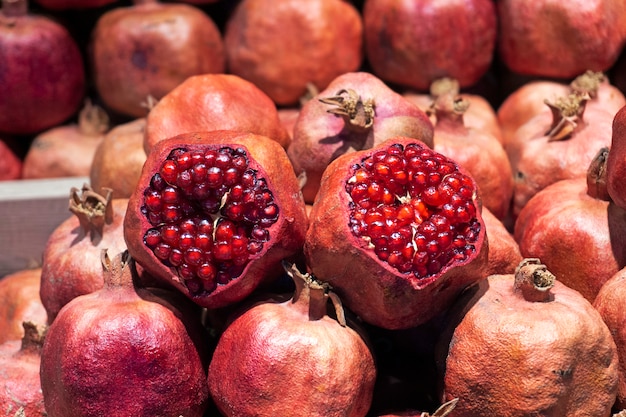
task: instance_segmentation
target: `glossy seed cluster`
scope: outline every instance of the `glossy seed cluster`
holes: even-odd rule
[[[278,220],[279,210],[264,178],[257,177],[258,172],[250,167],[246,149],[224,147],[220,149],[195,150],[191,151],[181,148],[172,151],[152,178],[149,186],[144,193],[143,213],[152,226],[144,235],[144,242],[165,265],[173,267],[184,281],[191,293],[211,292],[220,284],[225,284],[240,275],[251,257],[260,252],[270,237],[268,228]]]
[[[456,261],[463,261],[474,252],[481,226],[476,217],[476,206],[474,201],[475,185],[472,179],[459,171],[455,163],[441,154],[417,144],[410,144],[405,147],[395,144],[384,150],[380,150],[353,167],[353,174],[346,185],[346,190],[350,197],[350,227],[353,234],[363,239],[379,258],[403,273],[411,273],[420,279],[437,274],[444,267]]]

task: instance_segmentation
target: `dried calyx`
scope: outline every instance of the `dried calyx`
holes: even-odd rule
[[[327,110],[330,113],[343,117],[351,128],[367,130],[372,127],[374,123],[375,113],[375,103],[373,99],[363,99],[354,89],[343,89],[337,92],[335,96],[322,98],[318,99],[323,103],[333,106]]]
[[[552,113],[553,120],[549,130],[545,135],[549,137],[549,141],[556,141],[566,139],[574,132],[577,127],[583,123],[583,115],[585,110],[585,106],[590,97],[588,93],[574,93],[557,99],[553,102],[546,99],[545,104],[549,107]]]

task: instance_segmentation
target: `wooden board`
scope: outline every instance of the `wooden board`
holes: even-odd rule
[[[56,179],[34,180],[0,181],[0,277],[12,272],[31,266],[40,265],[43,249],[51,232],[63,221],[71,215],[69,211],[69,201],[70,191],[72,187],[80,188],[90,180],[86,177],[57,178]]]

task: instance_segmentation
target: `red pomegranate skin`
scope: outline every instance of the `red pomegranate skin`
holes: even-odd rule
[[[279,119],[276,106],[270,98],[255,85],[238,76],[230,74],[204,74],[190,77],[163,97],[150,111],[147,117],[144,141],[144,149],[148,155],[156,142],[181,134],[217,130],[234,130],[258,134],[273,139],[286,148],[291,140],[290,135]]]
[[[130,197],[124,223],[124,237],[130,253],[140,265],[156,278],[175,287],[203,307],[212,308],[224,307],[242,300],[261,284],[275,278],[281,274],[280,264],[282,260],[294,256],[301,251],[308,222],[299,184],[284,150],[278,143],[269,138],[251,133],[215,130],[210,132],[183,134],[158,142],[146,160],[136,190]],[[155,227],[144,214],[146,200],[144,194],[149,188],[153,177],[173,150],[182,148],[190,152],[211,149],[216,150],[222,148],[243,149],[247,156],[250,168],[257,171],[258,178],[265,178],[268,189],[278,210],[277,220],[266,228],[270,239],[263,242],[262,249],[255,253],[245,252],[250,255],[239,273],[233,278],[225,271],[223,276],[229,282],[219,282],[219,276],[203,281],[197,276],[187,279],[183,278],[177,268],[159,259],[143,240],[146,233]],[[202,219],[213,222],[219,218],[198,211],[181,217],[181,222],[198,215]],[[221,274],[220,269],[228,265],[212,258],[207,262]],[[194,205],[200,205],[200,200],[184,199]],[[245,224],[239,220],[236,224]],[[214,242],[221,242],[219,237]]]
[[[15,139],[0,138],[0,165],[2,168],[0,171],[0,181],[7,181],[20,179],[22,174],[23,160],[15,145]]]
[[[21,332],[24,336],[20,339],[5,342],[0,345],[0,401],[0,408],[5,416],[47,417],[42,393],[39,373],[41,360],[41,350],[47,326],[24,321]]]
[[[498,274],[512,274],[523,259],[518,242],[514,238],[513,234],[509,231],[503,221],[499,219],[487,208],[483,207],[481,214],[486,228],[486,233],[489,243],[488,262],[487,275]]]
[[[48,330],[41,354],[40,379],[47,415],[53,417],[108,415],[114,417],[143,416],[202,417],[208,402],[206,337],[195,310],[169,296],[134,287],[129,276],[133,267],[128,263],[120,267],[113,265],[114,257],[110,271],[115,277],[105,277],[105,284],[100,290],[77,297],[64,306]]]
[[[0,344],[10,340],[20,340],[24,335],[23,322],[27,321],[42,325],[47,324],[47,313],[41,301],[39,293],[41,276],[41,267],[20,270],[3,276],[0,280],[0,298],[3,302],[0,306]]]
[[[480,213],[481,207],[475,182],[457,165],[457,172],[473,184],[472,196],[466,203],[475,207],[473,216],[468,219],[467,231],[472,235],[469,253],[462,259],[451,260],[430,273],[420,272],[413,267],[405,272],[385,261],[370,246],[372,240],[354,234],[352,228],[365,227],[351,219],[349,208],[354,206],[354,201],[345,185],[355,177],[354,167],[376,152],[398,145],[405,147],[415,146],[420,149],[429,149],[422,143],[412,138],[394,137],[373,148],[344,155],[332,162],[324,173],[318,195],[311,209],[304,249],[307,266],[312,274],[318,279],[329,283],[339,295],[345,305],[367,323],[388,329],[401,329],[417,326],[444,312],[464,288],[482,278],[487,265],[488,245],[484,224]],[[435,206],[426,209],[427,215],[422,219],[418,219],[419,214],[404,219],[412,230],[419,230],[420,225],[434,212],[446,217]],[[411,240],[401,253],[414,247],[414,260],[429,252],[416,247],[417,242]],[[404,195],[391,195],[396,203],[387,205],[400,213],[400,203],[409,192],[403,188]],[[415,211],[422,212],[420,207],[422,195]],[[376,221],[366,221],[367,228]],[[441,155],[430,150],[429,155]],[[401,218],[396,213],[391,218]],[[396,224],[390,218],[389,223]]]
[[[621,0],[578,0],[570,2],[560,2],[552,0],[527,1],[522,0],[506,0],[497,2],[499,29],[498,36],[498,50],[502,61],[507,68],[517,73],[542,77],[567,79],[575,77],[587,70],[606,71],[615,63],[624,44],[625,34],[624,26],[625,6]]]
[[[392,137],[399,136],[413,137],[432,147],[434,130],[432,125],[423,111],[394,91],[379,78],[369,72],[352,72],[338,76],[327,87],[303,105],[294,127],[293,139],[287,151],[297,174],[306,173],[306,181],[302,190],[306,202],[312,203],[318,190],[321,177],[328,164],[342,154],[370,148]],[[360,113],[346,117],[328,112],[334,107],[321,101],[347,90],[352,90],[360,97],[363,104],[373,104],[374,113],[373,120],[363,120],[364,115]],[[367,126],[367,121],[372,122],[371,126]]]
[[[434,80],[443,77],[457,78],[461,87],[474,86],[488,70],[493,60],[497,30],[496,9],[492,0],[450,0],[437,2],[406,0],[397,1],[381,0],[365,0],[363,7],[366,55],[374,73],[384,81],[426,91]]]
[[[210,16],[195,6],[184,4],[170,4],[156,0],[144,1],[129,6],[114,8],[101,15],[92,31],[90,48],[95,86],[103,102],[111,109],[121,114],[132,117],[144,117],[148,113],[144,104],[149,96],[158,100],[191,76],[209,73],[221,73],[225,71],[225,53],[221,33]]]
[[[612,128],[610,150],[607,161],[607,190],[613,202],[622,209],[626,209],[626,185],[624,179],[626,176],[626,105],[616,113],[612,124]]]
[[[27,135],[39,132],[63,123],[77,112],[82,103],[86,88],[86,76],[82,55],[76,42],[65,27],[48,17],[25,12],[14,15],[8,15],[9,8],[5,5],[0,16],[0,60],[3,64],[0,73],[0,87],[3,97],[0,101],[0,132],[19,135]]]

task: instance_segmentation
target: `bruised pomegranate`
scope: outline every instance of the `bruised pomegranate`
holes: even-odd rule
[[[29,12],[27,0],[3,0],[0,12],[0,62],[2,62],[2,75],[0,79],[0,89],[2,96],[0,103],[0,132],[21,135],[35,134],[63,123],[78,111],[85,94],[86,85],[84,64],[78,45],[66,28],[50,17]]]
[[[610,153],[608,148],[602,148],[590,165],[586,177],[582,177],[558,181],[538,192],[520,212],[515,223],[514,236],[519,245],[521,254],[526,257],[538,257],[566,285],[578,291],[592,303],[603,284],[620,269],[626,266],[626,211],[611,202],[606,189],[606,159]]]
[[[303,105],[294,127],[293,139],[288,149],[288,155],[298,175],[305,175],[306,181],[302,190],[306,203],[312,203],[318,190],[322,174],[330,162],[343,154],[359,150],[367,149],[392,137],[403,136],[415,138],[432,147],[433,143],[433,128],[424,112],[390,88],[377,77],[367,72],[344,73],[333,80],[328,87]]]
[[[510,417],[535,416],[558,417],[609,416],[616,397],[618,377],[618,354],[611,333],[591,304],[576,291],[563,284],[537,259],[524,259],[514,274],[492,275],[473,286],[455,303],[441,337],[438,356],[438,365],[442,382],[444,401],[455,398],[459,399],[449,417]]]
[[[145,117],[147,109],[142,105],[148,96],[160,99],[192,75],[225,72],[225,52],[221,34],[213,19],[199,8],[186,4],[167,3],[156,0],[134,0],[133,5],[114,8],[103,13],[95,24],[90,39],[90,48],[95,88],[105,104],[111,109],[126,116]]]
[[[626,210],[626,181],[623,180],[626,178],[626,106],[623,106],[616,114],[613,120],[612,126],[610,150],[607,161],[606,170],[607,190],[612,201],[621,208]]]
[[[317,281],[313,276],[300,274],[292,265],[288,270],[295,283],[295,292],[290,300],[282,301],[269,300],[257,303],[235,316],[219,339],[209,367],[208,377],[210,392],[219,409],[226,417],[245,416],[288,416],[365,417],[369,409],[376,376],[374,359],[358,328],[347,326],[341,305],[336,305],[338,318],[331,318],[327,313],[329,299],[337,300],[327,285]]]
[[[608,70],[616,61],[623,47],[626,33],[624,29],[626,6],[621,0],[580,0],[565,2],[546,0],[540,0],[529,2],[525,0],[504,0],[497,2],[499,28],[498,35],[498,51],[502,61],[507,68],[517,73],[542,77],[566,79],[577,76],[586,70],[601,71]]]
[[[114,417],[142,416],[201,417],[208,405],[206,336],[195,309],[188,310],[188,305],[180,305],[171,297],[136,288],[137,277],[132,260],[125,251],[110,257],[107,251],[103,250],[101,265],[105,285],[98,291],[75,298],[64,307],[48,330],[41,354],[41,385],[48,417],[76,417],[102,415]]]
[[[482,278],[487,262],[488,249],[476,182],[451,159],[430,149],[419,140],[397,136],[370,149],[344,155],[332,162],[324,173],[319,193],[311,211],[304,249],[308,267],[318,279],[330,283],[348,307],[368,323],[385,328],[394,329],[413,327],[425,322],[447,309],[459,293],[468,285]]]
[[[160,141],[180,134],[218,130],[234,130],[253,133],[271,138],[286,148],[292,139],[278,117],[276,106],[270,98],[255,85],[238,76],[230,74],[204,74],[190,77],[163,97],[150,111],[147,116],[144,143],[144,150],[149,154],[153,146]]]
[[[203,133],[183,134],[157,143],[148,156],[136,189],[130,199],[124,223],[124,235],[131,255],[151,274],[174,286],[201,306],[212,308],[222,307],[243,299],[263,282],[280,274],[280,261],[301,251],[307,224],[305,205],[299,189],[299,184],[284,150],[278,143],[264,136],[232,131],[212,131]]]
[[[226,22],[224,37],[229,72],[237,75],[253,83],[263,91],[278,105],[295,105],[306,92],[309,82],[322,90],[335,78],[344,73],[358,70],[363,60],[363,25],[360,13],[354,5],[342,0],[244,0],[239,2]]]
[[[143,145],[145,126],[146,122],[145,118],[140,118],[116,126],[107,133],[102,141],[95,150],[89,173],[91,188],[98,190],[105,188],[113,189],[114,198],[128,198],[136,188],[143,165],[146,159],[146,155]]]
[[[40,323],[26,321],[20,324],[22,335],[21,340],[9,341],[0,344],[0,381],[0,408],[5,416],[18,417],[44,417],[48,416],[45,409],[39,374],[41,358],[41,350],[44,340],[47,327]]]
[[[24,269],[6,275],[0,279],[0,299],[4,301],[0,305],[0,344],[10,340],[20,340],[24,335],[23,322],[27,321],[39,324],[47,324],[47,313],[41,301],[39,294],[41,275],[41,267],[34,268]]]
[[[41,300],[47,311],[49,324],[53,322],[62,307],[75,297],[101,289],[103,283],[102,267],[100,263],[101,250],[106,248],[112,251],[121,251],[126,249],[122,227],[128,199],[112,199],[112,190],[104,189],[101,194],[97,193],[87,184],[80,190],[74,188],[70,189],[69,208],[72,215],[56,227],[48,238],[43,254],[40,294]]]
[[[22,178],[27,179],[53,178],[64,177],[87,176],[90,171],[95,152],[104,139],[105,133],[109,128],[109,118],[102,108],[88,101],[80,112],[78,123],[72,123],[51,128],[37,135],[32,142],[23,161]]]
[[[456,78],[462,88],[475,85],[488,70],[493,60],[497,29],[496,10],[493,0],[450,0],[433,2],[405,0],[365,0],[363,7],[366,55],[374,73],[385,81],[426,91],[434,80],[444,77]]]

